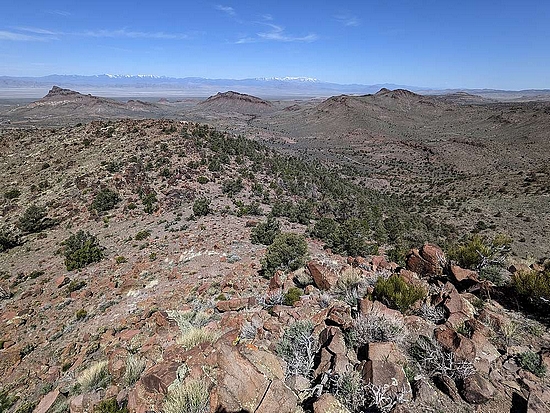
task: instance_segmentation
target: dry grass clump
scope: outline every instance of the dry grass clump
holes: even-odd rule
[[[136,355],[129,354],[126,360],[126,368],[125,373],[123,379],[124,383],[128,386],[135,384],[140,377],[146,366],[146,360]]]
[[[209,410],[209,393],[207,385],[201,380],[188,380],[180,385],[172,387],[171,388],[163,405],[163,409],[164,413],[207,413]]]
[[[83,371],[81,373],[78,377],[77,380],[80,385],[81,390],[85,392],[96,389],[101,387],[105,387],[110,381],[110,375],[108,369],[108,360],[104,360],[95,363]]]
[[[183,346],[184,349],[188,350],[202,343],[207,342],[213,343],[218,337],[218,333],[204,327],[199,327],[191,326],[191,327],[182,332],[181,336],[177,339],[177,343]]]

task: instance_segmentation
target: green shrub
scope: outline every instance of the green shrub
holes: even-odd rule
[[[449,258],[457,262],[461,267],[478,271],[482,271],[486,266],[500,266],[504,264],[505,257],[510,250],[511,239],[505,235],[498,235],[491,240],[477,234],[464,243],[451,247],[448,253]]]
[[[240,192],[244,187],[241,177],[237,179],[229,179],[224,181],[222,185],[222,189],[223,193],[230,195],[228,196],[233,196]]]
[[[100,261],[104,255],[104,247],[100,246],[97,237],[87,232],[81,230],[74,234],[73,234],[63,242],[64,248],[65,264],[68,271],[82,268],[92,263]]]
[[[87,316],[87,311],[84,309],[78,309],[75,315],[76,319],[77,320],[82,320],[86,318]]]
[[[9,200],[18,198],[21,194],[21,192],[20,190],[16,188],[14,188],[7,190],[4,194],[4,198]]]
[[[120,264],[128,262],[127,261],[127,259],[123,256],[117,256],[115,259],[116,264]]]
[[[328,245],[332,247],[335,238],[337,233],[338,228],[338,224],[331,218],[323,217],[316,222],[311,232],[311,236],[320,239]]]
[[[115,397],[110,399],[104,400],[95,406],[94,407],[94,413],[128,413],[128,408],[119,406],[119,405]]]
[[[18,235],[13,231],[6,227],[0,229],[0,252],[4,252],[21,244],[21,241]]]
[[[517,359],[520,366],[524,369],[529,371],[539,377],[544,377],[546,373],[546,368],[543,363],[540,355],[531,351],[527,351],[522,353],[518,354]]]
[[[209,181],[210,180],[206,177],[204,176],[200,176],[197,178],[197,182],[202,185],[207,184]]]
[[[143,194],[141,197],[142,204],[144,205],[144,211],[149,214],[151,214],[157,210],[158,208],[157,202],[158,202],[156,195],[154,192],[150,192],[146,194]]]
[[[23,232],[28,233],[34,233],[39,232],[52,226],[56,223],[51,218],[47,218],[46,208],[38,206],[34,204],[27,208],[23,214],[19,219],[18,226]]]
[[[2,390],[0,390],[0,413],[6,412],[16,403],[19,398],[18,396],[10,395],[10,392],[6,389]]]
[[[70,293],[79,290],[85,286],[86,286],[86,282],[82,280],[73,280],[67,285],[67,289],[68,293]]]
[[[211,212],[210,207],[210,200],[206,198],[200,198],[196,200],[195,201],[193,205],[193,211],[194,215],[198,217],[207,215]]]
[[[300,301],[301,296],[303,292],[300,288],[295,287],[291,287],[285,294],[284,297],[283,304],[289,306],[293,306],[295,302]]]
[[[305,264],[307,251],[307,244],[303,236],[291,233],[281,233],[275,237],[274,241],[268,248],[265,256],[262,262],[262,270],[265,277],[272,277],[277,270],[288,271],[293,271],[299,268]]]
[[[108,188],[106,188],[99,191],[96,195],[91,205],[91,209],[95,210],[98,212],[104,212],[108,211],[112,209],[119,203],[120,199],[118,193]]]
[[[15,413],[32,413],[37,404],[37,402],[35,401],[28,401],[23,403],[16,409]]]
[[[412,305],[417,301],[426,297],[426,292],[422,287],[409,284],[400,277],[396,275],[393,275],[386,279],[382,277],[378,278],[373,291],[373,298],[382,302],[386,305],[391,308],[397,309],[403,313],[407,312]]]
[[[257,244],[270,245],[272,244],[276,236],[280,234],[280,224],[277,219],[270,215],[266,222],[259,223],[252,229],[250,239],[253,244]]]
[[[134,238],[136,239],[134,240],[141,241],[146,239],[151,235],[151,231],[149,230],[142,230],[137,233],[136,234]]]
[[[529,300],[532,300],[539,303],[545,300],[550,300],[550,269],[546,269],[540,272],[535,270],[521,271],[515,273],[512,279],[512,285],[519,295]]]

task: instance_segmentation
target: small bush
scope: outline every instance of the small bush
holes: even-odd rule
[[[355,319],[352,327],[348,334],[349,341],[353,346],[360,347],[371,342],[402,342],[405,338],[407,334],[407,330],[402,319],[393,317],[376,312],[372,312],[365,315],[361,315]]]
[[[82,268],[92,263],[100,261],[104,256],[103,252],[104,248],[100,246],[99,242],[95,236],[87,232],[81,230],[72,235],[63,242],[64,248],[65,264],[68,271]]]
[[[86,369],[78,376],[77,380],[80,385],[82,391],[86,392],[94,390],[100,387],[104,388],[110,381],[110,377],[108,369],[108,361],[104,360],[96,363],[92,365]]]
[[[127,259],[123,256],[117,256],[115,259],[116,264],[120,264],[128,262],[127,261]]]
[[[140,241],[144,240],[147,238],[151,235],[151,231],[149,230],[141,230],[134,236],[135,240]]]
[[[230,179],[224,181],[222,185],[222,189],[223,193],[230,195],[228,196],[233,196],[240,192],[244,187],[243,183],[241,178],[239,178],[234,180]]]
[[[16,410],[15,413],[32,413],[37,404],[37,402],[33,401],[23,402]]]
[[[94,407],[94,413],[128,413],[128,408],[119,406],[119,405],[115,397],[110,399],[102,401],[95,406]]]
[[[522,353],[518,354],[517,359],[520,366],[524,369],[529,371],[539,377],[544,377],[546,373],[546,368],[543,363],[540,355],[531,351],[527,351]]]
[[[86,318],[87,316],[87,311],[84,309],[78,309],[75,315],[76,319],[77,320],[82,320]]]
[[[143,194],[141,197],[142,204],[144,205],[144,212],[151,214],[157,210],[158,208],[157,202],[158,202],[155,192],[150,192],[146,194]]]
[[[108,188],[106,188],[99,191],[96,195],[91,205],[91,209],[95,210],[98,212],[104,212],[108,211],[112,209],[120,202],[120,198],[118,193]]]
[[[13,189],[7,190],[4,194],[4,198],[10,200],[18,198],[21,194],[21,192],[20,190],[16,188],[11,188]]]
[[[182,384],[171,387],[167,395],[167,397],[163,405],[163,409],[164,413],[206,413],[210,410],[209,401],[209,393],[207,385],[202,380],[187,380]]]
[[[307,244],[303,236],[290,233],[283,233],[276,236],[273,242],[267,249],[266,255],[262,261],[262,270],[265,277],[272,277],[277,270],[288,271],[293,271],[299,268],[305,264],[307,251]]]
[[[482,271],[486,266],[503,266],[506,255],[510,250],[511,239],[508,236],[500,234],[491,240],[477,234],[462,244],[451,247],[448,254],[449,258],[457,262],[462,267],[478,271]]]
[[[529,300],[539,303],[550,300],[550,269],[540,272],[535,270],[526,271],[522,271],[515,273],[512,279],[512,285],[519,295]]]
[[[193,205],[193,212],[196,217],[206,216],[211,212],[210,207],[210,200],[206,198],[200,198],[196,200],[195,201]]]
[[[207,184],[209,181],[210,180],[206,177],[204,176],[200,176],[197,178],[197,182],[202,185]]]
[[[8,251],[8,250],[22,244],[18,235],[12,230],[6,227],[0,229],[0,252]]]
[[[273,242],[276,236],[280,234],[280,223],[273,216],[269,216],[266,222],[259,223],[252,229],[250,238],[252,243],[255,244],[271,245]]]
[[[284,296],[283,304],[289,306],[293,306],[295,302],[299,301],[303,292],[301,289],[295,287],[291,287],[286,293]]]
[[[295,322],[285,329],[283,336],[276,348],[277,352],[287,363],[287,375],[301,375],[305,377],[310,377],[313,370],[315,355],[318,349],[318,341],[313,332],[314,327],[312,322],[308,320],[304,320]]]
[[[46,207],[40,207],[34,204],[28,207],[20,218],[19,217],[18,226],[23,232],[28,233],[34,233],[39,232],[50,227],[54,225],[55,221],[50,218],[47,218]]]
[[[393,275],[387,279],[380,277],[376,282],[373,293],[373,298],[382,302],[386,305],[392,308],[397,309],[403,313],[407,312],[412,305],[417,301],[425,298],[427,293],[422,287],[409,284],[400,277],[395,275]]]
[[[362,276],[360,271],[356,269],[351,268],[343,271],[340,275],[334,289],[334,293],[342,300],[349,304],[354,309],[357,305],[357,300],[363,298],[367,290],[368,284]]]

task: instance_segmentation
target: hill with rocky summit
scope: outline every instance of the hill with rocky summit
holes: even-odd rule
[[[225,112],[236,112],[244,114],[255,114],[273,110],[274,108],[272,103],[257,97],[232,91],[226,92],[219,92],[215,95],[208,98],[204,101],[199,103],[201,109],[212,111]]]
[[[444,251],[431,243],[453,238],[446,226],[414,212],[407,199],[365,188],[361,175],[349,168],[286,156],[254,141],[188,121],[125,119],[58,128],[10,129],[0,130],[0,186],[2,190],[0,226],[0,400],[3,412],[38,412],[145,411],[180,412],[196,405],[196,412],[424,412],[428,411],[501,413],[546,411],[550,405],[547,373],[550,364],[548,320],[518,310],[545,313],[549,296],[541,288],[529,290],[530,282],[550,277],[549,263],[526,264],[508,257],[509,240],[477,236]],[[502,286],[497,276],[514,280]]]
[[[129,100],[125,102],[89,95],[85,95],[69,89],[64,89],[54,85],[51,90],[42,98],[29,104],[12,109],[4,114],[7,118],[15,119],[10,123],[16,125],[20,123],[27,124],[58,125],[69,121],[74,124],[80,122],[85,122],[95,119],[120,118],[127,117],[131,118],[140,117],[153,117],[160,116],[161,112],[156,105],[138,100]]]

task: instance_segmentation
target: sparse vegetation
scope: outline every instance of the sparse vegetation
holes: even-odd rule
[[[97,404],[94,408],[94,413],[128,413],[128,409],[123,406],[119,406],[118,402],[117,402],[116,398],[110,398],[112,399],[103,400]]]
[[[146,365],[146,360],[139,356],[133,354],[129,354],[126,360],[126,367],[125,372],[123,377],[123,381],[126,386],[131,386],[136,383],[145,369]]]
[[[6,251],[17,246],[21,244],[20,238],[16,232],[12,230],[7,227],[2,227],[4,228],[0,228],[0,253]]]
[[[550,299],[550,268],[546,268],[542,271],[532,270],[525,270],[516,272],[511,280],[514,288],[520,296],[537,304],[547,304]]]
[[[68,271],[82,268],[92,263],[101,261],[104,255],[104,248],[99,243],[97,237],[87,232],[81,230],[72,235],[63,242],[65,261],[65,265]]]
[[[358,347],[365,345],[371,342],[386,342],[391,341],[399,343],[403,342],[408,333],[402,319],[397,318],[373,311],[364,315],[360,315],[355,319],[352,327],[348,334],[348,339],[351,345]]]
[[[19,189],[15,188],[12,188],[4,192],[4,198],[8,200],[12,200],[17,198],[21,195],[21,191]]]
[[[135,240],[140,241],[147,239],[151,234],[151,231],[149,230],[142,230],[138,232],[137,232],[134,238]]]

